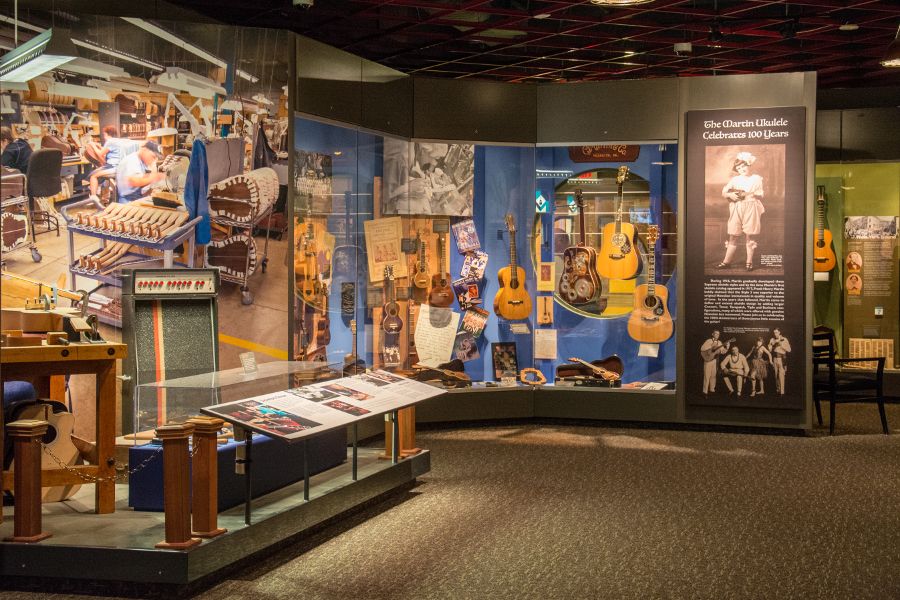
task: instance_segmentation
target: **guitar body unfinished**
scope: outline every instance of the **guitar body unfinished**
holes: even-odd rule
[[[642,266],[642,261],[637,248],[637,232],[631,223],[622,222],[618,224],[619,231],[616,223],[609,223],[604,226],[602,232],[602,244],[598,253],[599,259],[597,269],[600,276],[609,279],[627,280],[635,278],[640,273]]]
[[[833,237],[830,230],[825,229],[820,231],[821,239],[815,239],[813,250],[814,271],[819,272],[827,272],[832,270],[836,265],[836,257],[833,248]]]
[[[662,284],[656,284],[654,294],[649,294],[647,284],[641,284],[634,290],[634,309],[629,318],[627,326],[629,335],[637,341],[644,343],[663,343],[673,335],[674,326],[667,306],[668,298],[668,290]]]
[[[499,269],[498,278],[500,288],[494,298],[494,313],[508,320],[519,320],[526,319],[530,316],[532,308],[531,298],[524,286],[525,274],[523,267],[515,266],[515,275],[510,265]]]

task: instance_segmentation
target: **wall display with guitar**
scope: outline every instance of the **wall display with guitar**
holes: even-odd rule
[[[640,273],[642,265],[641,257],[637,244],[637,231],[632,223],[623,221],[624,186],[629,176],[629,168],[625,166],[620,166],[616,177],[617,189],[617,203],[614,221],[605,225],[603,229],[601,246],[598,255],[597,269],[601,277],[611,279],[633,279]]]
[[[648,262],[647,283],[639,285],[634,291],[634,309],[629,317],[628,326],[629,335],[634,339],[642,343],[657,344],[664,342],[672,336],[674,329],[672,319],[667,306],[669,294],[667,288],[662,284],[656,284],[655,263],[655,248],[659,233],[658,225],[650,225],[647,232]]]
[[[400,316],[400,306],[396,299],[395,280],[392,266],[386,266],[384,273],[384,302],[380,326],[383,333],[381,347],[382,365],[392,367],[401,365],[400,333],[403,328],[403,322]]]
[[[509,265],[500,269],[498,276],[500,289],[496,293],[494,301],[494,312],[499,316],[508,320],[519,320],[526,319],[531,315],[532,303],[531,297],[526,288],[526,278],[524,269],[518,265],[516,246],[516,234],[517,230],[513,214],[506,214],[506,224],[509,235]]]
[[[584,200],[581,188],[575,190],[575,197],[580,219],[580,242],[574,246],[567,248],[563,254],[563,268],[558,287],[559,294],[570,304],[577,306],[587,304],[598,298],[602,292],[602,285],[598,274],[597,255],[596,249],[587,245],[584,214]]]
[[[833,239],[831,231],[825,227],[826,203],[825,190],[825,186],[817,186],[816,209],[816,216],[813,253],[814,269],[815,272],[828,272],[834,269],[836,262],[836,258],[833,245]]]
[[[446,237],[445,233],[441,232],[438,237],[437,245],[438,267],[438,271],[432,276],[430,288],[428,295],[428,304],[431,306],[444,308],[452,306],[454,297],[454,293],[450,283],[449,264],[445,262],[445,256]]]

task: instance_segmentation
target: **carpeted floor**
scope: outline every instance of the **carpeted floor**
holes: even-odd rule
[[[821,429],[806,437],[665,430],[526,425],[420,432],[419,442],[433,451],[432,470],[413,491],[395,497],[224,580],[201,594],[199,598],[311,599],[550,598],[900,598],[900,434],[882,435],[874,406],[839,407],[839,435],[829,437]],[[1,598],[62,598],[66,596],[6,593]],[[900,406],[889,406],[889,421],[900,430]]]

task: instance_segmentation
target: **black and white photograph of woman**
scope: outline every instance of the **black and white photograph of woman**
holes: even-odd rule
[[[785,395],[785,377],[787,369],[787,356],[791,351],[791,345],[787,338],[783,336],[780,329],[776,328],[773,331],[773,335],[768,344],[768,348],[771,353],[777,391],[781,395]]]
[[[748,354],[748,358],[750,363],[750,369],[751,397],[765,393],[765,382],[769,373],[769,365],[772,364],[772,356],[768,348],[764,345],[764,341],[762,337],[758,337],[753,347]]]
[[[710,276],[732,275],[783,275],[784,230],[783,223],[785,196],[784,168],[785,150],[783,145],[769,144],[756,146],[738,145],[706,147],[705,177],[706,219],[706,274]]]

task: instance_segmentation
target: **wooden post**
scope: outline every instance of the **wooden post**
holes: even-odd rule
[[[398,410],[399,432],[399,458],[406,458],[421,452],[421,448],[416,447],[415,442],[415,406],[410,407]],[[393,437],[392,423],[386,420],[385,427],[385,436],[386,442],[384,455],[380,457],[386,459],[391,458],[392,451]]]
[[[184,424],[167,424],[156,428],[156,434],[163,442],[163,472],[165,523],[165,541],[156,544],[155,548],[172,549],[186,549],[201,542],[198,538],[191,538],[190,499],[190,478],[188,441],[194,426],[185,422]]]
[[[42,532],[41,491],[41,438],[48,430],[48,421],[26,419],[7,424],[7,434],[13,439],[15,446],[14,490],[15,498],[14,535],[3,539],[8,542],[34,543],[52,536],[47,532]]]
[[[217,476],[218,472],[217,461],[217,435],[224,425],[224,421],[218,418],[205,416],[196,416],[187,421],[194,426],[193,440],[195,451],[192,460],[192,494],[191,501],[192,535],[201,538],[211,538],[225,533],[226,529],[217,527],[218,502],[217,497],[218,485]]]

